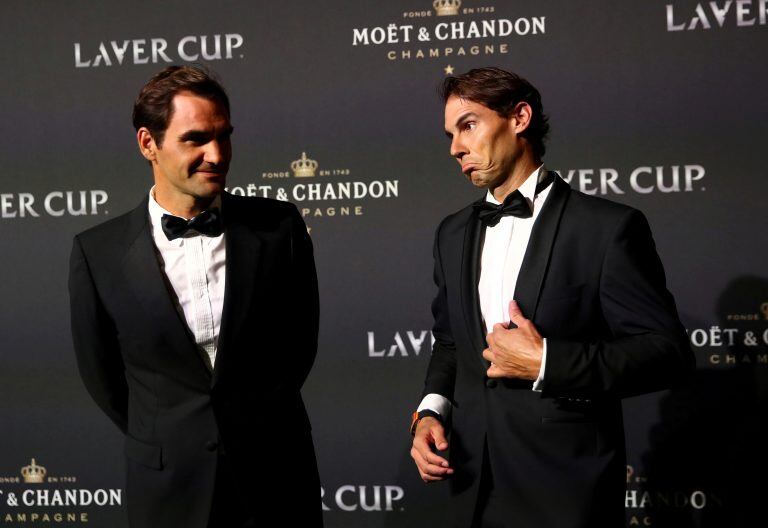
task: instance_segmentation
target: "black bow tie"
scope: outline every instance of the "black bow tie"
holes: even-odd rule
[[[494,204],[485,200],[474,203],[474,208],[479,211],[478,216],[485,226],[491,227],[496,226],[503,216],[514,216],[520,218],[529,218],[533,215],[530,205],[526,199],[518,189],[508,195],[502,204]],[[543,190],[551,184],[554,179],[552,173],[548,172],[543,180],[538,183],[534,194],[537,195]]]
[[[203,211],[190,220],[188,220],[168,214],[164,214],[161,219],[162,229],[169,241],[182,237],[187,231],[192,230],[204,235],[212,237],[219,236],[223,231],[223,225],[218,207]]]

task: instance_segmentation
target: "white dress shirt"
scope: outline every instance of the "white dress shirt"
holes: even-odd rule
[[[209,368],[214,368],[220,329],[225,287],[226,261],[225,233],[215,237],[205,236],[191,230],[181,237],[170,242],[162,229],[161,219],[164,214],[171,214],[154,200],[154,186],[150,191],[148,208],[152,235],[157,252],[158,261],[175,295],[174,301],[179,312],[183,317],[196,342],[210,363]],[[211,206],[221,208],[221,200],[219,195]]]
[[[531,207],[533,214],[530,218],[520,218],[513,216],[503,216],[496,226],[486,226],[480,265],[480,277],[478,287],[479,301],[484,324],[488,333],[492,331],[494,325],[498,323],[508,323],[510,319],[508,308],[510,301],[514,299],[516,284],[534,224],[549,194],[551,184],[535,195],[536,185],[547,175],[543,165],[533,172],[518,189]],[[446,418],[452,405],[448,399],[436,393],[430,393],[424,397],[417,410],[431,409]],[[544,339],[541,368],[537,379],[533,384],[533,389],[538,391],[544,376],[547,347]],[[500,204],[489,190],[485,200],[494,204]]]

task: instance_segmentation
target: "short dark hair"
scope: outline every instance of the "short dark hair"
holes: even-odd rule
[[[189,92],[206,99],[220,103],[225,108],[228,116],[230,111],[228,95],[213,73],[199,66],[182,66],[174,65],[164,69],[152,77],[141,90],[134,104],[132,117],[134,127],[137,131],[142,127],[146,127],[150,132],[157,145],[161,145],[166,131],[173,114],[173,98],[180,92]]]
[[[544,155],[545,149],[544,141],[549,131],[548,117],[544,114],[540,95],[537,89],[525,79],[514,73],[495,67],[486,67],[471,70],[464,74],[448,77],[442,82],[439,91],[444,102],[454,95],[460,98],[481,104],[493,110],[502,117],[506,118],[510,116],[519,102],[526,102],[532,107],[532,117],[529,126],[521,135],[531,143],[535,156],[540,157]]]

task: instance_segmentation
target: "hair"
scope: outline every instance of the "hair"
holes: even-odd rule
[[[540,95],[537,89],[525,79],[514,73],[495,67],[485,67],[471,70],[461,75],[447,77],[441,84],[439,91],[444,103],[453,95],[460,98],[481,104],[496,112],[501,117],[508,118],[520,102],[525,102],[530,105],[532,112],[531,120],[527,128],[520,135],[528,140],[533,149],[534,155],[540,157],[544,155],[546,149],[544,143],[549,130],[548,117],[544,114]]]
[[[161,146],[174,110],[173,99],[176,95],[182,92],[190,92],[196,95],[220,104],[225,108],[228,116],[230,111],[229,100],[226,92],[213,73],[199,66],[169,66],[153,76],[142,88],[134,104],[132,118],[134,127],[137,131],[142,127],[146,127],[157,145]]]

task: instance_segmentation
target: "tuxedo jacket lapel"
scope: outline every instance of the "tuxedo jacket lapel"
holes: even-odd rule
[[[557,175],[552,184],[552,188],[541,212],[535,222],[523,260],[516,284],[514,296],[524,316],[530,320],[534,320],[537,308],[542,285],[546,274],[553,245],[559,226],[562,214],[570,192],[570,186]]]
[[[129,216],[128,235],[129,245],[122,261],[122,269],[124,277],[138,300],[142,310],[147,313],[155,328],[169,343],[172,349],[178,351],[186,356],[195,356],[201,366],[208,374],[209,370],[200,354],[185,322],[174,304],[170,287],[160,267],[150,229],[150,224],[148,219],[147,198]]]
[[[222,213],[226,243],[226,273],[225,290],[215,367],[213,372],[212,385],[215,385],[220,377],[221,366],[227,359],[227,351],[230,345],[231,337],[239,334],[253,296],[259,273],[260,239],[250,226],[239,218],[239,213],[234,204],[223,194]]]
[[[486,348],[485,334],[479,298],[478,288],[482,247],[485,231],[476,210],[473,210],[465,230],[462,254],[461,275],[462,279],[461,304],[463,308],[466,326],[475,349],[478,350],[478,360],[484,371],[488,368],[488,363],[479,352]]]

